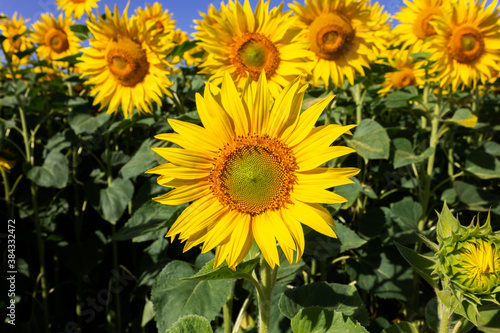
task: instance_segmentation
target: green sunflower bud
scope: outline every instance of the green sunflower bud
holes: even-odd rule
[[[500,232],[492,232],[489,213],[485,223],[481,226],[473,220],[468,227],[463,227],[451,213],[445,203],[439,218],[437,229],[439,249],[435,256],[437,267],[434,273],[440,277],[443,290],[450,290],[459,308],[465,309],[464,301],[473,307],[477,314],[477,306],[482,305],[485,300],[499,304],[496,297],[500,290]]]

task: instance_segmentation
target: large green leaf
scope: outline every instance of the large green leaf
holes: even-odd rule
[[[316,306],[325,309],[340,312],[349,317],[365,325],[369,324],[369,316],[355,286],[333,283],[329,284],[325,282],[318,282],[292,289],[286,290],[279,300],[279,307],[282,313],[290,319],[294,317],[301,309]]]
[[[103,112],[100,113],[94,116],[91,114],[89,108],[85,106],[81,106],[77,107],[74,107],[68,116],[68,122],[70,126],[76,134],[80,134],[84,132],[88,132],[89,133],[94,132],[101,126],[108,121],[111,116]]]
[[[412,164],[421,162],[425,160],[431,156],[435,148],[429,148],[424,151],[420,156],[415,154],[411,143],[408,139],[402,138],[395,138],[392,142],[396,149],[394,156],[394,168],[397,168]]]
[[[164,332],[169,328],[180,318],[187,315],[194,314],[202,316],[209,320],[213,320],[227,300],[231,288],[232,280],[212,280],[204,281],[182,280],[180,279],[194,275],[195,271],[189,263],[178,261],[173,261],[166,266],[158,276],[151,292],[153,302],[156,315],[155,319],[157,326],[159,332]]]
[[[454,188],[457,194],[460,201],[467,204],[469,210],[480,211],[487,211],[494,204],[496,206],[500,198],[491,191],[485,190],[476,186],[472,184],[461,181],[454,181]]]
[[[452,118],[447,120],[447,122],[449,122],[457,124],[464,127],[470,128],[474,128],[476,125],[478,119],[477,116],[473,115],[471,111],[467,109],[458,109],[454,114]]]
[[[134,186],[131,181],[127,179],[118,178],[113,180],[111,184],[105,189],[101,189],[99,195],[100,199],[99,203],[103,218],[110,223],[115,224],[119,220],[126,208],[133,195],[134,190]]]
[[[432,277],[431,274],[434,271],[436,263],[433,259],[422,255],[418,253],[413,250],[403,246],[395,242],[398,249],[402,256],[406,259],[419,275],[427,281],[433,288],[437,288],[438,284],[438,277]]]
[[[324,309],[317,307],[311,307],[300,310],[292,319],[291,324],[294,333],[335,333],[339,332],[348,333],[369,333],[366,329],[358,323],[353,322],[350,318],[344,316],[339,312]]]
[[[466,165],[465,169],[469,172],[482,179],[489,179],[500,178],[500,161],[493,156],[485,152],[477,151],[473,152],[467,156]]]
[[[479,325],[478,329],[483,332],[488,333],[500,333],[500,309],[496,308],[496,309],[485,310],[481,310],[478,320]]]
[[[183,317],[176,322],[174,324],[171,328],[166,331],[166,333],[213,333],[210,323],[207,319],[201,316],[195,315],[190,315]]]
[[[67,184],[69,176],[69,164],[67,158],[63,154],[53,149],[46,157],[42,166],[36,166],[31,168],[28,172],[27,177],[38,185],[44,187],[64,188]]]
[[[349,146],[357,151],[358,154],[366,159],[388,159],[390,150],[390,140],[384,127],[383,127],[377,122],[371,119],[363,119],[356,129],[352,139],[347,140]]]
[[[133,213],[131,217],[119,231],[114,236],[114,240],[123,240],[134,239],[136,237],[143,236],[148,233],[155,232],[162,230],[162,233],[166,233],[166,229],[172,225],[179,214],[174,214],[174,213],[183,211],[187,206],[187,204],[179,205],[177,206],[165,205],[152,200],[149,200]]]
[[[252,272],[259,262],[259,258],[255,258],[248,261],[238,264],[235,271],[234,271],[228,267],[226,262],[214,269],[214,260],[209,261],[199,272],[194,275],[190,277],[184,278],[184,280],[215,280],[237,278],[243,278],[251,276]]]
[[[135,154],[120,170],[120,175],[124,178],[131,178],[143,174],[148,170],[152,168],[158,164],[158,156],[155,152],[151,150],[153,143],[157,140],[149,139],[143,142]]]
[[[416,202],[410,197],[406,197],[401,200],[390,205],[392,215],[394,220],[400,227],[403,231],[412,230],[417,230],[419,220],[423,213],[423,209],[420,203]]]

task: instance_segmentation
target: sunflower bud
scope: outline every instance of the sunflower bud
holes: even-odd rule
[[[464,309],[464,301],[468,303],[477,311],[477,306],[486,301],[497,303],[496,296],[500,291],[500,232],[492,232],[489,213],[485,223],[481,226],[473,220],[468,227],[463,227],[451,213],[445,203],[439,218],[437,228],[439,249],[435,256],[437,267],[434,273],[439,275],[443,289],[451,291],[459,307]]]

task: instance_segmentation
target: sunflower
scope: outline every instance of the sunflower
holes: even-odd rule
[[[389,17],[378,4],[371,6],[369,2],[364,2],[353,0],[306,0],[304,6],[295,1],[290,7],[299,18],[299,26],[306,31],[311,50],[315,53],[312,77],[313,85],[318,85],[321,79],[327,88],[331,80],[335,86],[342,86],[346,77],[352,85],[356,72],[364,75],[364,67],[369,68],[370,62],[374,61],[387,41],[387,36],[390,28],[387,22]]]
[[[162,5],[158,3],[154,3],[153,5],[149,4],[143,9],[139,8],[135,11],[138,19],[149,25],[150,23],[156,34],[164,34],[165,37],[172,32],[175,28],[175,22],[177,21],[171,19],[172,14],[167,12],[168,10],[163,11]]]
[[[282,5],[269,11],[269,1],[259,0],[254,14],[248,0],[243,5],[238,2],[229,1],[227,5],[222,4],[219,11],[209,11],[209,19],[194,22],[198,23],[196,37],[201,41],[199,45],[208,52],[208,59],[200,66],[203,70],[199,73],[211,75],[210,79],[216,84],[220,83],[225,72],[229,72],[241,90],[244,86],[248,75],[256,82],[262,70],[264,70],[268,79],[272,95],[276,97],[281,89],[297,76],[304,76],[308,74],[310,65],[309,57],[313,54],[306,50],[308,43],[298,40],[303,31],[294,27],[295,18],[289,13],[282,13]],[[213,21],[219,24],[214,26]]]
[[[303,96],[307,87],[297,78],[287,85],[273,101],[270,92],[270,86],[263,72],[257,83],[250,79],[240,96],[232,77],[226,72],[220,90],[211,83],[207,84],[203,98],[197,93],[197,108],[204,127],[172,119],[168,121],[176,133],[159,134],[157,138],[175,143],[183,148],[154,148],[155,152],[170,162],[147,171],[159,175],[158,184],[175,188],[166,194],[153,199],[163,204],[176,205],[194,201],[180,216],[165,236],[174,239],[177,234],[185,243],[184,251],[202,243],[202,252],[206,252],[216,247],[215,268],[225,261],[232,270],[246,255],[255,239],[263,255],[272,268],[279,262],[276,240],[291,264],[296,253],[296,261],[301,257],[304,250],[304,236],[300,222],[330,237],[337,237],[331,227],[334,223],[330,213],[318,203],[334,204],[343,203],[346,199],[326,189],[336,186],[353,183],[349,178],[357,174],[359,170],[355,168],[327,168],[319,166],[331,159],[354,152],[352,148],[329,145],[340,136],[355,126],[326,125],[313,128],[319,116],[333,97],[328,98],[300,113]]]
[[[86,48],[81,58],[82,62],[76,65],[82,70],[82,76],[89,75],[87,83],[94,85],[91,91],[91,95],[95,95],[94,105],[99,103],[102,110],[108,104],[107,113],[115,113],[120,105],[125,118],[131,117],[135,106],[139,113],[143,112],[152,113],[152,99],[160,106],[162,95],[171,95],[167,88],[172,85],[167,76],[170,72],[169,64],[165,61],[167,50],[170,46],[161,42],[163,35],[147,29],[145,23],[139,20],[128,20],[126,7],[121,18],[116,5],[113,15],[106,5],[105,14],[106,20],[101,16],[90,16],[88,26],[93,35],[90,41],[91,48]]]
[[[72,55],[77,54],[80,48],[79,40],[69,28],[75,23],[70,17],[63,18],[61,13],[57,19],[51,14],[42,14],[41,19],[33,25],[33,32],[32,36],[33,42],[38,43],[37,54],[42,59],[51,60],[55,60]]]
[[[33,45],[27,35],[24,35],[18,38],[14,41],[14,36],[25,34],[27,30],[25,22],[21,14],[18,20],[17,16],[17,12],[15,12],[12,19],[0,13],[0,16],[4,16],[0,21],[0,30],[2,31],[2,35],[7,38],[3,43],[3,47],[5,51],[11,55],[12,59],[12,64],[16,66],[22,64],[26,64],[29,59],[29,55],[24,56],[20,60],[15,53],[24,51],[34,46]]]
[[[487,7],[485,1],[474,2],[466,0],[458,0],[452,11],[451,15],[444,15],[436,18],[435,28],[437,35],[432,39],[431,52],[431,59],[436,61],[436,70],[440,73],[438,77],[441,87],[450,85],[454,91],[462,84],[468,87],[475,87],[479,81],[485,83],[492,79],[492,71],[500,71],[500,33],[499,8],[495,8],[497,2],[493,2]]]
[[[97,8],[97,2],[100,0],[56,0],[56,4],[59,10],[63,9],[65,13],[69,18],[72,14],[75,19],[79,19],[85,13],[89,14],[92,10],[92,8]]]
[[[385,74],[385,79],[382,88],[379,92],[380,95],[386,95],[390,90],[403,88],[409,86],[415,86],[424,87],[426,76],[426,70],[422,67],[425,65],[426,61],[419,60],[410,58],[408,50],[393,50],[396,52],[387,51],[387,64],[396,70]]]
[[[451,11],[451,0],[413,0],[414,2],[407,0],[403,0],[407,7],[403,7],[394,17],[401,23],[394,28],[394,34],[398,36],[395,40],[394,45],[402,44],[403,49],[411,47],[413,53],[427,51],[430,45],[429,38],[435,35],[436,31],[431,23],[437,17],[445,13],[449,14]]]

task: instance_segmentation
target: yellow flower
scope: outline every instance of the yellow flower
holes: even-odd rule
[[[394,17],[402,23],[394,27],[394,33],[398,36],[394,43],[395,45],[402,44],[403,49],[410,47],[413,53],[428,51],[430,44],[428,39],[436,34],[435,29],[431,23],[437,16],[441,16],[442,14],[451,12],[451,0],[413,0],[413,3],[409,0],[403,0],[407,7],[403,7]]]
[[[55,60],[78,53],[80,47],[79,40],[69,28],[75,23],[70,17],[63,18],[61,13],[57,19],[51,14],[42,14],[41,19],[33,25],[33,32],[32,36],[33,42],[38,43],[37,54],[42,59],[51,60]]]
[[[388,64],[396,70],[385,74],[385,80],[379,93],[381,95],[386,95],[391,90],[404,88],[404,87],[417,85],[421,88],[425,83],[426,70],[423,68],[425,61],[414,59],[409,56],[409,50],[404,50],[400,51],[396,49],[396,52],[387,52]]]
[[[364,76],[364,67],[369,68],[370,62],[374,61],[380,53],[379,49],[387,43],[386,39],[390,28],[387,22],[389,18],[388,14],[382,12],[382,8],[377,5],[371,6],[369,2],[364,2],[353,0],[306,0],[304,6],[295,1],[290,7],[299,18],[301,27],[306,31],[311,50],[315,53],[312,77],[313,85],[318,85],[321,79],[327,88],[331,80],[335,86],[342,86],[346,77],[352,85],[356,72]]]
[[[254,14],[248,0],[243,4],[231,1],[226,6],[222,5],[219,11],[209,11],[210,18],[198,21],[196,38],[202,41],[198,44],[208,52],[208,59],[201,65],[202,73],[211,75],[210,79],[216,84],[220,83],[225,72],[229,72],[241,90],[246,83],[247,74],[256,82],[262,70],[264,70],[268,79],[272,95],[277,96],[282,88],[297,76],[304,76],[309,72],[310,62],[308,58],[313,54],[306,50],[307,46],[306,42],[298,41],[298,37],[302,34],[302,30],[294,28],[295,18],[291,17],[291,13],[282,13],[282,5],[269,11],[269,1],[259,0]],[[213,25],[214,20],[218,25]]]
[[[101,109],[108,105],[107,113],[115,113],[121,105],[125,118],[132,117],[134,107],[138,109],[139,114],[143,112],[152,113],[152,100],[161,105],[161,98],[165,95],[171,95],[167,88],[172,85],[167,76],[170,72],[166,59],[166,50],[171,46],[160,42],[163,35],[147,29],[145,24],[139,20],[128,20],[126,7],[121,18],[116,5],[113,15],[106,5],[105,13],[107,20],[100,16],[90,16],[88,26],[93,35],[90,41],[91,47],[85,50],[80,60],[84,61],[76,65],[82,69],[82,76],[89,75],[88,84],[94,85],[91,91],[91,95],[95,95],[94,105],[99,104]]]
[[[21,15],[19,15],[19,20],[17,17],[17,12],[15,12],[12,18],[7,17],[3,14],[0,14],[0,16],[5,16],[4,18],[0,19],[0,28],[3,36],[8,38],[3,42],[3,46],[6,52],[12,56],[12,64],[15,66],[28,63],[29,58],[29,54],[21,59],[20,59],[13,53],[21,52],[33,47],[33,45],[27,35],[23,35],[22,37],[18,38],[14,42],[14,37],[17,35],[21,35],[27,31],[25,21]]]
[[[92,10],[92,8],[97,8],[97,2],[100,0],[55,0],[59,10],[63,9],[65,13],[69,18],[72,14],[75,19],[79,19],[85,13],[89,14]]]
[[[4,170],[8,172],[15,166],[16,162],[5,157],[0,155],[0,170]]]
[[[328,98],[300,113],[303,96],[307,87],[297,78],[286,86],[274,101],[271,96],[269,85],[263,73],[257,83],[250,79],[240,96],[231,77],[226,72],[221,89],[208,82],[203,97],[197,93],[196,99],[198,111],[204,127],[172,119],[168,121],[176,133],[159,134],[157,138],[175,143],[185,149],[171,148],[155,148],[156,152],[170,162],[147,171],[159,175],[158,184],[175,188],[154,200],[164,204],[176,205],[194,201],[178,218],[167,234],[172,240],[177,234],[185,243],[184,251],[202,243],[202,252],[207,252],[216,247],[215,268],[225,261],[232,270],[246,255],[255,239],[263,255],[272,268],[279,263],[277,241],[290,264],[296,251],[298,261],[304,250],[304,234],[300,223],[305,224],[319,232],[335,238],[333,217],[319,203],[335,204],[345,202],[344,198],[326,189],[337,186],[352,183],[349,179],[360,171],[355,168],[327,168],[318,166],[334,158],[354,152],[350,147],[329,146],[335,140],[355,126],[326,125],[313,128],[318,118],[333,97]]]
[[[163,11],[162,5],[159,3],[154,3],[152,7],[149,3],[144,9],[139,8],[135,11],[138,19],[154,29],[156,34],[166,34],[163,36],[166,36],[174,30],[176,21],[171,19],[172,14],[167,12],[168,10]]]
[[[475,87],[479,81],[485,83],[492,77],[492,70],[499,71],[500,49],[500,35],[499,8],[495,9],[496,3],[494,2],[487,7],[484,1],[475,2],[466,0],[458,0],[452,11],[451,15],[438,16],[434,25],[437,35],[432,39],[431,52],[431,59],[436,61],[436,70],[439,74],[440,86],[444,87],[451,85],[453,91],[461,85],[468,87]]]

